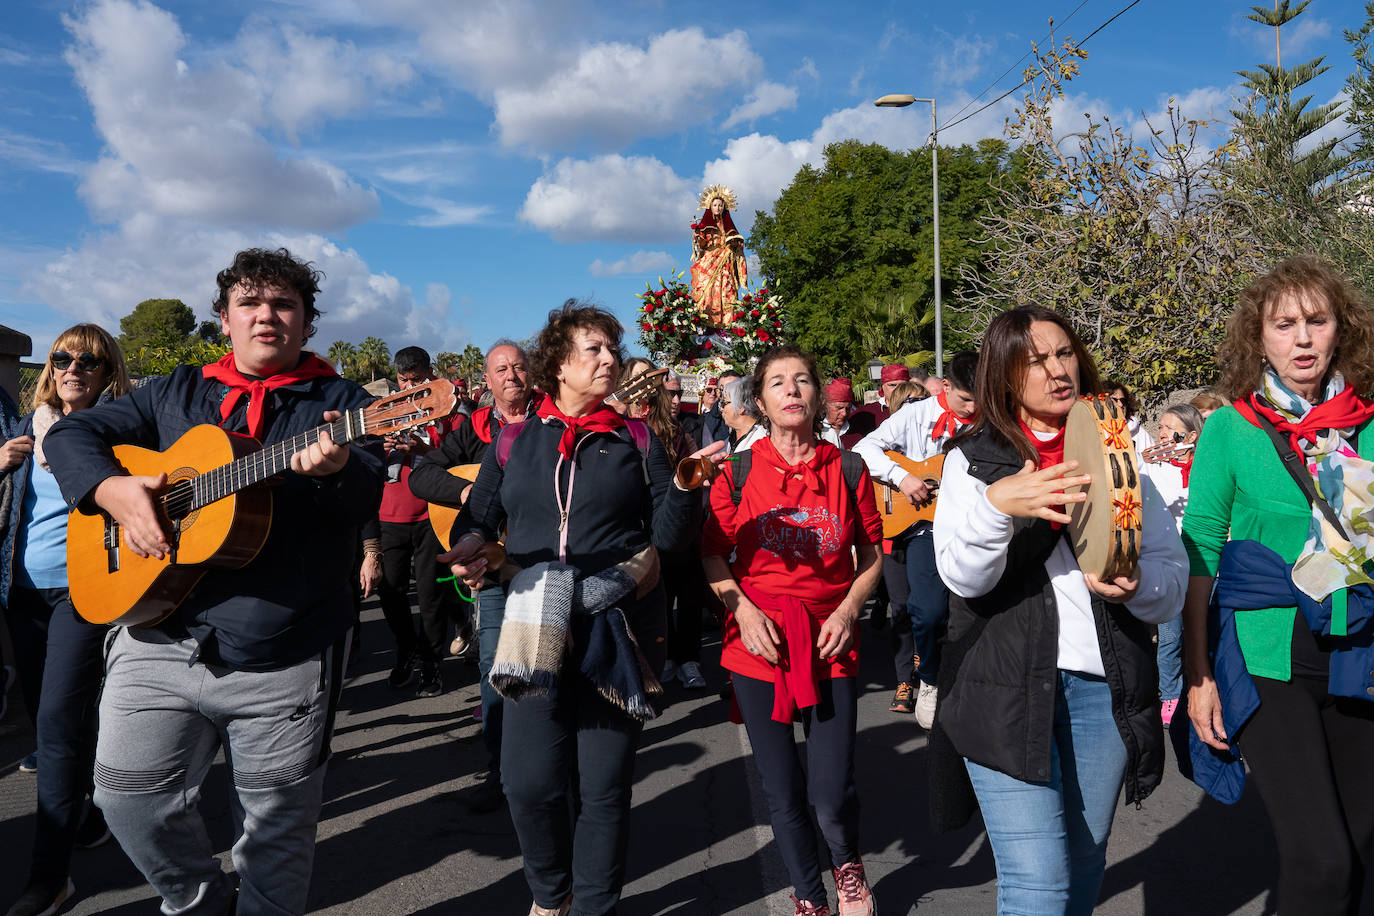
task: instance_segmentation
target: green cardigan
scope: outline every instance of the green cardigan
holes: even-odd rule
[[[1229,406],[1216,411],[1207,420],[1196,451],[1181,534],[1194,576],[1215,577],[1222,548],[1229,538],[1255,540],[1279,554],[1289,564],[1296,560],[1307,537],[1311,512],[1303,493],[1284,467],[1267,435]],[[1285,681],[1291,678],[1291,643],[1296,607],[1251,610],[1236,616],[1237,636],[1247,667],[1252,674]],[[1374,461],[1374,434],[1358,436],[1360,456]]]

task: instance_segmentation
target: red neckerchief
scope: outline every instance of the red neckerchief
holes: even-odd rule
[[[1022,431],[1037,451],[1038,458],[1037,471],[1064,462],[1064,446],[1066,425],[1052,438],[1046,441],[1041,439],[1022,421],[1018,419],[1018,423]],[[1052,521],[1051,526],[1055,531],[1060,530],[1063,526],[1061,522]]]
[[[1356,395],[1350,387],[1309,410],[1299,423],[1294,424],[1270,406],[1254,392],[1248,398],[1237,400],[1234,405],[1238,412],[1252,425],[1261,428],[1257,415],[1265,416],[1279,431],[1288,434],[1291,447],[1297,454],[1302,455],[1302,440],[1316,442],[1321,432],[1332,429],[1345,429],[1358,426],[1374,415],[1374,402]]]
[[[552,397],[545,397],[538,407],[536,413],[540,418],[560,420],[566,427],[559,443],[559,450],[565,459],[571,460],[579,431],[596,432],[612,432],[626,425],[622,416],[604,404],[589,414],[577,417],[569,417],[558,408]]]
[[[221,423],[226,422],[245,393],[249,396],[247,415],[248,434],[260,440],[265,426],[265,399],[268,392],[277,388],[315,378],[337,376],[333,365],[311,352],[295,369],[263,379],[248,378],[237,370],[232,350],[218,361],[203,367],[203,376],[207,379],[219,381],[228,386],[229,390],[220,405]]]
[[[1168,463],[1180,469],[1182,476],[1182,485],[1186,490],[1189,486],[1189,481],[1192,461],[1182,461],[1170,459]]]
[[[823,450],[835,448],[831,444],[822,440],[816,442],[816,451],[810,459],[793,465],[789,464],[778,452],[769,437],[764,437],[750,447],[755,458],[781,471],[783,481],[792,476],[797,476],[811,492],[818,493],[822,489],[818,471],[823,463]]]
[[[959,416],[952,411],[947,402],[947,393],[942,391],[937,395],[937,401],[942,410],[933,427],[931,437],[933,441],[938,441],[947,436],[955,435],[962,427],[973,423],[976,419],[976,414],[966,419]]]

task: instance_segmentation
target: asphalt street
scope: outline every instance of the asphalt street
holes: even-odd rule
[[[484,766],[485,753],[472,712],[477,700],[476,667],[454,658],[445,662],[446,694],[427,700],[387,687],[392,643],[374,603],[363,613],[362,654],[343,692],[318,839],[310,912],[325,914],[471,913],[524,915],[530,907],[514,833],[505,809],[482,817],[467,813],[454,799]],[[620,911],[624,916],[790,914],[788,881],[774,849],[763,800],[742,727],[728,723],[714,631],[707,630],[704,657],[710,689],[689,693],[674,683],[668,688],[667,709],[646,728],[637,764],[629,877]],[[995,913],[995,876],[991,851],[977,822],[957,833],[934,837],[927,826],[926,738],[912,718],[887,712],[893,686],[886,632],[873,632],[865,620],[857,772],[862,808],[862,849],[881,915]],[[1142,806],[1118,809],[1098,914],[1274,914],[1275,849],[1262,808],[1252,788],[1235,807],[1213,802],[1179,775],[1170,757],[1163,784]],[[16,769],[34,740],[15,691],[9,714],[0,726],[0,908],[18,896],[26,879],[36,779]],[[76,854],[72,870],[78,893],[69,913],[155,914],[157,900],[114,842]],[[201,804],[227,868],[232,831],[223,763],[213,769]]]

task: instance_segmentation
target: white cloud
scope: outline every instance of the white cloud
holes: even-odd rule
[[[377,93],[401,87],[416,78],[412,65],[393,54],[379,51],[361,52],[350,42],[342,42],[330,37],[306,34],[289,25],[277,31],[256,22],[244,30],[237,42],[237,59],[243,63],[263,97],[266,113],[295,142],[300,132],[317,125],[327,118],[347,115],[364,107]]]
[[[727,129],[741,123],[751,123],[759,118],[784,110],[792,110],[796,108],[798,93],[795,88],[768,81],[759,84],[740,105],[735,108],[721,125],[721,129]]]
[[[0,66],[12,66],[17,67],[28,66],[31,61],[30,55],[14,49],[8,48],[0,48]]]
[[[427,209],[431,212],[409,219],[410,225],[433,228],[477,224],[494,212],[492,206],[463,204],[437,197],[430,196],[407,202]]]
[[[629,273],[648,273],[665,271],[673,267],[677,262],[673,256],[663,251],[650,251],[640,250],[624,258],[608,263],[600,259],[595,260],[588,267],[588,271],[595,277],[611,277]]]
[[[0,159],[20,167],[76,176],[83,175],[89,164],[77,160],[60,144],[52,141],[13,132],[0,128]]]
[[[219,62],[193,68],[179,57],[187,42],[174,17],[146,2],[104,0],[64,20],[75,41],[65,54],[94,111],[97,129],[107,147],[88,174],[81,191],[97,219],[115,222],[140,212],[190,221],[197,225],[282,227],[289,230],[332,231],[372,216],[379,208],[376,194],[352,181],[342,170],[317,158],[282,158],[256,129],[266,115],[250,74]]]
[[[500,87],[494,93],[497,130],[504,144],[548,152],[581,142],[603,150],[614,150],[637,138],[674,133],[711,116],[723,95],[755,80],[763,66],[741,30],[711,39],[698,27],[669,31],[652,38],[645,48],[621,43],[599,43],[584,49],[575,62],[534,87]]]
[[[939,50],[935,56],[933,76],[937,85],[952,86],[961,86],[977,76],[982,69],[984,59],[996,46],[995,42],[978,35],[953,36],[940,32],[937,43]]]
[[[809,57],[804,57],[799,67],[793,71],[793,77],[797,79],[804,77],[814,81],[820,81],[820,74],[813,60]]]
[[[1280,29],[1280,51],[1291,67],[1296,61],[1290,55],[1302,55],[1312,43],[1330,37],[1332,30],[1330,22],[1310,13],[1304,13]],[[1259,60],[1270,63],[1274,61],[1275,38],[1274,29],[1249,19],[1247,14],[1237,12],[1232,18],[1229,30],[1231,36],[1245,41],[1258,56]]]
[[[560,241],[611,240],[664,241],[687,236],[697,193],[693,182],[680,178],[669,166],[652,157],[626,157],[612,154],[589,160],[562,159],[533,184],[519,213],[522,219]]]

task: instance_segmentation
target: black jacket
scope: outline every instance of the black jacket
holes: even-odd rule
[[[428,502],[455,507],[461,506],[463,492],[471,485],[468,481],[448,474],[449,468],[467,464],[480,464],[490,443],[505,424],[495,408],[482,408],[463,420],[442,439],[438,448],[424,455],[412,470],[409,479],[410,490],[415,496]],[[478,422],[484,427],[479,433]]]
[[[665,449],[650,432],[648,454],[643,456],[624,428],[613,433],[584,433],[575,457],[576,475],[572,477],[572,462],[563,461],[558,476],[558,491],[564,500],[573,491],[567,522],[567,563],[589,574],[623,561],[651,544],[665,550],[681,550],[690,539],[691,506],[696,494],[676,488]],[[502,428],[496,443],[486,451],[477,480],[452,532],[455,539],[468,531],[478,531],[490,541],[505,527],[507,556],[520,567],[559,560],[560,511],[555,489],[555,470],[559,465],[558,445],[565,428],[560,420],[535,417]],[[498,459],[501,439],[516,434],[504,469]]]
[[[1015,519],[1005,572],[991,592],[970,600],[951,594],[946,656],[940,675],[939,726],[960,755],[1023,781],[1040,782],[1048,779],[1057,676],[1058,620],[1054,594],[1044,563],[1063,534],[1043,519]],[[1111,691],[1113,716],[1128,753],[1124,801],[1134,803],[1146,798],[1159,783],[1163,772],[1164,744],[1157,692],[1156,656],[1148,625],[1133,616],[1124,605],[1107,603],[1093,597],[1093,610],[1106,681]],[[969,463],[969,475],[989,484],[1019,471],[1024,463],[1012,447],[984,434],[959,443]]]
[[[317,478],[285,473],[273,488],[272,522],[263,549],[241,569],[210,569],[174,614],[158,626],[170,632],[194,636],[205,661],[241,670],[271,670],[296,664],[322,651],[353,624],[353,564],[361,525],[378,514],[383,478],[382,458],[377,448],[353,446],[346,466],[331,477]],[[123,444],[164,451],[194,425],[209,424],[244,433],[248,398],[242,398],[228,420],[221,423],[220,408],[227,386],[204,378],[199,367],[182,366],[117,400],[69,415],[50,429],[44,449],[69,507],[85,506],[98,483],[120,471],[109,446]],[[351,409],[373,400],[361,387],[338,376],[293,383],[267,393],[265,443],[277,443],[320,426],[324,411]]]

